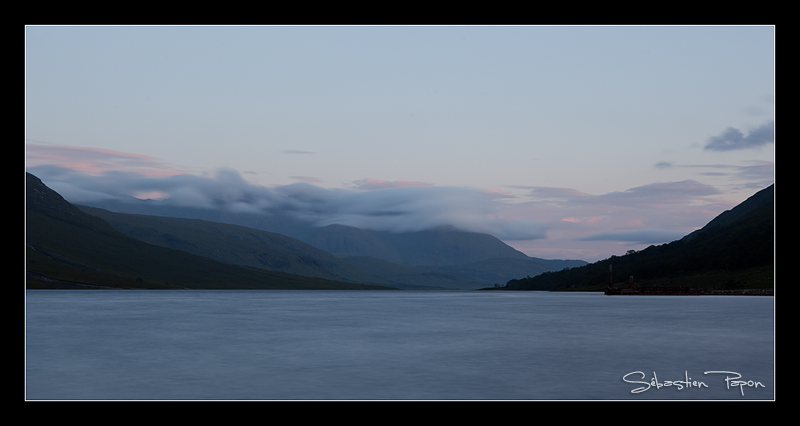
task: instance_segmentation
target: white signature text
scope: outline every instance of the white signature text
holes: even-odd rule
[[[660,381],[654,371],[651,380],[646,380],[646,375],[641,371],[635,371],[622,376],[624,382],[640,385],[642,385],[630,391],[633,393],[642,393],[652,388],[659,389],[663,387],[674,387],[678,390],[682,390],[686,388],[709,388],[705,382],[691,379],[686,371],[683,380],[668,380]],[[741,380],[742,376],[738,373],[729,371],[705,371],[703,375],[720,374],[725,374],[725,382],[727,389],[739,388],[741,395],[744,396],[744,388],[765,388],[762,382],[750,380]]]

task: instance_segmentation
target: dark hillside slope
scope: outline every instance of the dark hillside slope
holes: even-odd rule
[[[351,256],[343,259],[347,262],[364,271],[380,277],[389,282],[392,286],[405,289],[430,290],[473,290],[485,287],[491,283],[474,280],[458,275],[412,268],[368,256]]]
[[[451,227],[442,227],[422,231],[398,233],[367,230],[340,225],[330,225],[318,229],[307,238],[306,242],[339,257],[364,256],[373,257],[408,267],[462,265],[497,258],[528,259],[526,255],[488,234],[461,231]]]
[[[609,266],[613,265],[614,277],[619,277],[615,282],[626,284],[629,276],[634,276],[637,281],[648,280],[680,280],[690,276],[721,271],[739,271],[759,267],[773,268],[774,260],[774,185],[771,185],[729,211],[724,212],[701,229],[690,234],[680,240],[658,246],[651,246],[641,251],[623,256],[616,256],[581,267],[559,272],[545,273],[535,277],[508,281],[505,288],[512,290],[556,290],[574,287],[598,287],[608,283]]]
[[[447,226],[422,231],[398,233],[363,229],[337,224],[321,227],[277,213],[267,212],[262,214],[240,213],[211,209],[183,208],[168,205],[166,201],[128,199],[124,202],[119,200],[89,203],[87,205],[114,212],[155,216],[195,219],[239,225],[263,231],[281,234],[301,241],[340,258],[355,256],[373,257],[408,267],[431,266],[449,266],[460,265],[498,258],[526,259],[526,255],[511,247],[491,235],[457,230]]]
[[[306,277],[228,265],[179,251],[147,244],[129,237],[115,230],[104,220],[84,213],[46,186],[34,176],[26,172],[26,288],[91,288],[95,287],[134,288],[263,289],[323,289],[378,288],[374,287]]]
[[[83,211],[106,220],[115,229],[131,237],[151,244],[183,251],[225,263],[293,274],[349,282],[384,285],[388,283],[379,278],[364,272],[344,261],[328,253],[295,239],[283,235],[241,226],[201,220],[118,213],[87,206],[76,206]]]

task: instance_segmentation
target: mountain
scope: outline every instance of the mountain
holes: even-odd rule
[[[286,216],[268,212],[264,214],[238,213],[207,209],[171,206],[166,202],[151,200],[138,200],[132,198],[126,201],[101,201],[92,203],[91,207],[100,208],[108,212],[93,211],[110,221],[117,229],[148,242],[185,250],[230,263],[230,258],[218,257],[222,250],[217,250],[213,253],[193,251],[207,244],[188,238],[186,233],[161,228],[157,231],[144,229],[134,232],[111,218],[111,212],[186,219],[195,219],[250,228],[252,232],[262,231],[289,237],[335,256],[373,277],[371,282],[362,278],[354,279],[348,275],[337,275],[338,279],[360,282],[387,283],[404,288],[459,289],[474,289],[505,282],[513,278],[587,264],[579,260],[550,260],[531,258],[490,235],[463,231],[448,226],[424,231],[401,233],[368,230],[336,224],[320,227]],[[261,266],[269,268],[278,264],[260,255]],[[222,247],[218,242],[214,247]]]
[[[658,246],[651,246],[643,250],[623,256],[617,256],[580,267],[558,272],[549,272],[530,278],[510,280],[504,288],[511,290],[557,290],[571,288],[582,288],[602,290],[608,282],[609,270],[613,265],[613,276],[621,277],[619,285],[626,285],[630,276],[635,277],[636,282],[657,285],[700,285],[722,287],[729,286],[772,287],[773,277],[775,244],[774,233],[774,184],[755,194],[729,211],[723,212],[702,228],[676,241]]]
[[[475,281],[470,278],[452,274],[435,272],[411,268],[369,256],[351,256],[342,258],[343,260],[366,272],[384,279],[392,286],[404,289],[429,290],[472,290],[484,287],[490,283],[479,281]]]
[[[545,260],[519,256],[519,252],[497,244],[493,238],[484,235],[454,232],[449,229],[405,235],[406,245],[423,247],[429,240],[433,246],[425,250],[397,250],[391,240],[391,235],[385,240],[356,228],[333,225],[320,229],[320,235],[325,235],[332,241],[331,245],[342,259],[313,246],[283,235],[240,226],[202,220],[119,213],[93,207],[78,205],[79,210],[105,220],[116,230],[128,236],[147,243],[179,250],[225,263],[348,282],[393,286],[408,289],[476,289],[524,275],[536,274],[564,267],[566,261]],[[404,252],[416,253],[413,259],[422,264],[432,251],[445,252],[451,246],[459,248],[450,252],[479,252],[469,245],[471,239],[476,246],[487,242],[498,247],[498,254],[517,256],[513,258],[493,258],[469,264],[454,265],[460,260],[469,256],[452,255],[451,266],[402,266],[408,261],[399,253]],[[374,255],[379,252],[397,263],[370,256],[348,256],[353,253]],[[450,238],[437,237],[438,232]]]
[[[108,200],[84,204],[113,212],[204,220],[237,225],[287,236],[296,239],[341,258],[351,256],[366,256],[373,257],[408,267],[429,266],[448,266],[466,264],[496,258],[511,258],[524,259],[528,257],[489,234],[460,231],[451,227],[442,227],[424,231],[399,233],[369,230],[337,224],[320,227],[277,213],[254,214],[229,212],[207,209],[171,206],[167,203],[153,200],[137,200],[132,198],[125,202]]]
[[[507,245],[498,239],[488,234],[461,231],[451,227],[442,227],[423,231],[399,233],[383,231],[373,231],[340,225],[330,225],[318,229],[307,237],[310,244],[340,257],[357,256],[369,256],[410,267],[437,266],[456,266],[496,258],[528,259],[528,256]]]
[[[725,211],[713,219],[704,227],[684,237],[687,241],[701,235],[708,234],[719,227],[730,226],[736,227],[738,222],[738,226],[747,226],[755,228],[753,221],[758,222],[763,222],[764,226],[772,223],[774,216],[774,184],[766,188],[759,191],[735,207],[734,209]],[[751,215],[747,218],[742,220],[746,215]]]
[[[103,219],[86,213],[69,203],[34,176],[26,172],[26,288],[142,288],[161,289],[184,288],[209,289],[367,289],[386,288],[289,274],[236,266],[215,261],[181,251],[144,243],[119,232]]]
[[[115,228],[143,241],[183,250],[218,260],[240,264],[246,258],[259,263],[243,263],[267,268],[285,267],[282,271],[306,274],[310,272],[290,269],[303,263],[295,256],[284,252],[282,260],[273,259],[263,250],[256,260],[255,252],[244,254],[240,242],[229,245],[230,250],[220,248],[229,244],[218,240],[213,245],[203,241],[198,231],[188,232],[147,225],[134,230],[138,225],[125,226],[119,221],[111,219],[111,212],[185,219],[195,219],[249,228],[245,233],[253,234],[261,231],[294,239],[341,259],[372,278],[359,277],[337,270],[336,279],[358,282],[387,283],[404,288],[474,289],[505,282],[513,278],[587,264],[579,260],[549,260],[532,258],[513,248],[491,235],[457,230],[452,227],[441,227],[424,231],[399,233],[369,230],[336,224],[320,227],[279,213],[267,212],[262,214],[240,213],[210,209],[171,206],[168,201],[140,200],[131,197],[125,201],[97,201],[82,209],[99,208],[108,212],[92,211],[109,220]],[[181,222],[172,221],[170,227]],[[262,237],[260,242],[268,245]]]
[[[130,237],[151,244],[183,251],[225,263],[293,274],[349,282],[384,285],[389,283],[382,279],[364,272],[344,261],[324,251],[295,239],[283,235],[240,226],[195,219],[187,219],[118,213],[87,206],[77,206],[82,211],[105,220],[115,229]]]

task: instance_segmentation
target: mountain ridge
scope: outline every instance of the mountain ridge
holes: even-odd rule
[[[147,243],[178,250],[235,265],[255,267],[300,275],[357,283],[392,286],[409,289],[475,289],[509,280],[521,274],[531,275],[586,263],[582,261],[549,260],[519,256],[515,258],[492,258],[468,263],[439,266],[412,266],[364,255],[337,257],[313,246],[283,235],[240,226],[210,221],[112,212],[94,207],[77,205],[82,211],[105,220],[116,230]],[[330,225],[329,229],[360,233],[358,229]],[[486,240],[485,236],[466,234],[465,238],[475,238],[479,241]],[[421,259],[425,259],[426,252],[416,254]],[[441,229],[430,235],[452,230]],[[379,240],[374,244],[383,245]]]
[[[386,231],[370,230],[338,224],[319,226],[283,215],[268,213],[261,214],[228,212],[206,209],[172,206],[156,201],[130,200],[126,202],[105,200],[82,204],[112,212],[204,220],[243,226],[259,230],[281,234],[296,239],[341,258],[352,256],[370,256],[408,267],[427,266],[449,266],[502,257],[523,258],[527,256],[491,235],[457,230],[451,227],[442,227],[421,231],[398,233]]]
[[[185,219],[109,212],[103,209],[78,205],[80,210],[105,220],[115,229],[131,237],[151,244],[183,251],[222,262],[242,266],[248,266],[298,275],[364,284],[387,285],[387,281],[365,273],[331,254],[292,238],[283,235],[240,226],[197,219]]]
[[[156,202],[141,201],[130,204],[106,201],[95,203],[85,208],[100,208],[114,214],[134,214],[161,217],[171,214],[179,215],[178,219],[197,219],[240,226],[293,238],[343,260],[378,280],[373,282],[401,285],[405,288],[422,288],[420,283],[425,282],[425,288],[473,289],[504,282],[516,277],[536,274],[586,264],[583,260],[549,260],[532,258],[488,234],[461,231],[451,227],[440,227],[423,231],[400,233],[368,230],[337,224],[318,227],[284,216],[255,215],[172,207]],[[500,262],[509,267],[506,273],[498,272]],[[177,248],[180,238],[170,243],[170,247]],[[422,281],[414,284],[412,276]],[[397,271],[393,277],[386,271]],[[175,234],[162,229],[161,233]]]
[[[627,286],[628,277],[636,277],[637,282],[647,282],[656,285],[690,285],[694,283],[732,287],[746,285],[756,288],[772,285],[775,247],[774,232],[774,183],[758,192],[732,209],[720,214],[700,229],[676,241],[620,256],[615,256],[580,267],[558,272],[545,273],[535,277],[509,280],[503,289],[512,290],[562,290],[573,288],[601,291],[608,283],[609,270],[613,268],[613,276],[622,277],[622,285]],[[757,277],[746,282],[748,275]]]
[[[40,179],[26,172],[26,214],[25,221],[26,243],[26,288],[98,288],[201,289],[370,289],[389,288],[308,277],[225,264],[181,251],[148,244],[130,237],[116,230],[103,219],[87,214],[65,200],[57,193],[42,183]]]

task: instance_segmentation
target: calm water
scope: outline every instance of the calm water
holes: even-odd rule
[[[572,294],[533,292],[298,291],[69,291],[27,290],[26,295],[26,399],[161,400],[278,400],[465,400],[774,399],[774,299],[770,297],[677,297],[663,296],[610,297],[599,294]],[[726,376],[731,378],[751,386],[726,387]],[[630,380],[655,384],[639,394],[630,391],[647,386]],[[697,383],[679,390],[677,384],[688,379]]]

